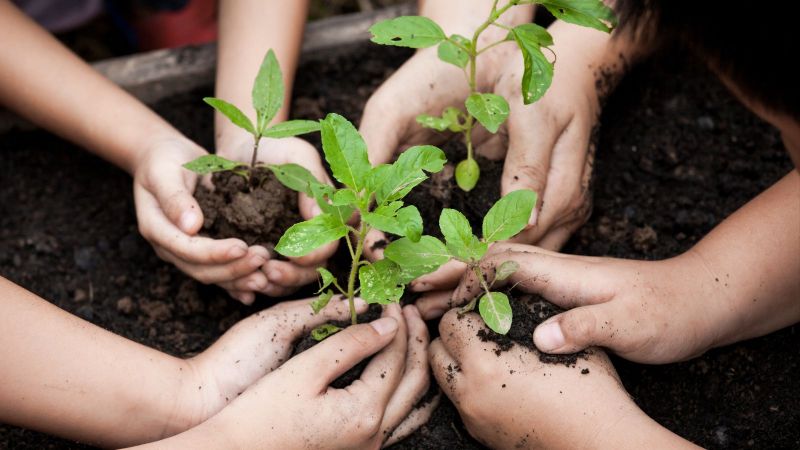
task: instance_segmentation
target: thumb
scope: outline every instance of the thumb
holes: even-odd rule
[[[549,319],[535,328],[533,335],[534,344],[541,352],[558,354],[567,353],[574,353],[591,346],[610,346],[613,340],[611,305],[609,302],[601,304],[579,307],[565,312]]]
[[[161,209],[169,220],[187,235],[195,235],[200,229],[204,221],[202,210],[192,194],[191,188],[196,180],[196,175],[191,174],[187,180],[186,175],[177,177],[171,176],[160,176],[155,183],[152,183],[152,189],[145,188],[153,193]]]
[[[367,145],[370,162],[374,165],[382,164],[391,162],[394,154],[399,149],[401,136],[405,131],[400,129],[408,125],[396,115],[397,103],[393,107],[390,102],[382,100],[383,95],[379,91],[370,98],[365,107],[359,130]]]

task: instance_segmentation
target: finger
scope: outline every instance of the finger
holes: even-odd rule
[[[245,256],[232,262],[222,264],[206,265],[189,263],[181,259],[164,248],[156,248],[156,252],[158,256],[167,261],[172,263],[182,271],[192,277],[204,284],[216,284],[241,278],[250,274],[257,270],[268,261],[268,255],[266,258],[260,251],[256,251],[251,248]]]
[[[384,258],[384,250],[388,243],[388,239],[386,235],[379,230],[372,228],[366,235],[364,243],[364,254],[371,263]]]
[[[400,146],[401,138],[405,133],[408,120],[397,114],[399,103],[392,97],[390,83],[397,76],[393,76],[369,98],[365,106],[359,129],[367,145],[370,162],[374,165],[389,163]]]
[[[602,304],[586,306],[575,308],[555,316],[536,327],[533,334],[533,340],[538,349],[546,353],[573,353],[591,346],[602,346],[617,350],[616,340],[624,338],[615,327],[615,321],[624,319],[619,314],[615,314],[615,306],[610,302]],[[626,314],[622,310],[620,314]]]
[[[301,337],[306,335],[313,329],[328,322],[346,320],[350,318],[349,302],[344,296],[337,296],[332,298],[326,307],[317,314],[315,314],[310,304],[317,299],[315,297],[295,301],[283,302],[274,307],[262,312],[262,314],[272,314],[275,318],[275,323],[279,326],[281,339],[289,343],[293,342]],[[354,298],[354,304],[357,314],[365,312],[369,306],[360,298]]]
[[[381,427],[384,436],[389,436],[394,429],[406,418],[427,391],[430,385],[427,350],[429,341],[427,328],[415,306],[410,305],[403,308],[403,316],[408,328],[408,339],[405,366],[405,371],[399,384],[393,394],[385,411]]]
[[[459,405],[459,399],[461,391],[460,387],[464,384],[464,381],[460,366],[456,360],[448,351],[442,342],[440,337],[431,342],[428,351],[431,369],[435,379],[444,392],[456,406]]]
[[[297,287],[286,287],[282,286],[272,283],[270,283],[264,290],[260,291],[260,293],[273,298],[283,298],[295,293],[299,288]]]
[[[313,282],[318,279],[319,275],[315,267],[305,267],[287,261],[273,260],[268,260],[262,269],[271,283],[283,287],[297,287],[306,285]]]
[[[410,287],[413,292],[426,292],[434,290],[438,290],[451,289],[455,288],[466,270],[467,265],[460,261],[454,260],[450,260],[431,273],[419,277],[415,280],[411,282]]]
[[[289,257],[289,260],[300,266],[313,267],[319,266],[325,263],[329,258],[335,254],[339,246],[339,240],[335,240],[316,249],[310,253],[300,257]]]
[[[440,337],[449,354],[458,361],[461,369],[465,373],[469,373],[467,363],[474,362],[478,360],[485,362],[484,351],[478,337],[478,330],[487,329],[485,324],[478,314],[474,313],[469,313],[463,314],[455,310],[449,310],[442,318],[439,324]]]
[[[395,444],[409,436],[425,424],[428,423],[439,404],[441,399],[441,392],[438,392],[430,401],[419,407],[412,410],[409,414],[391,433],[382,447],[385,448]]]
[[[330,337],[292,359],[283,366],[295,376],[300,378],[300,384],[309,386],[311,391],[321,394],[327,390],[330,383],[364,359],[372,355],[387,346],[393,339],[397,333],[400,324],[392,317],[383,317],[368,324],[361,324],[352,326]]]
[[[415,304],[424,320],[436,319],[440,317],[448,310],[462,303],[455,303],[452,297],[453,292],[448,290],[443,291],[435,291],[424,294],[423,296],[416,300]]]
[[[230,281],[226,281],[218,283],[219,286],[229,291],[248,292],[260,292],[267,288],[268,282],[266,275],[259,271],[255,271],[255,272],[240,278]]]
[[[218,240],[188,235],[175,226],[164,214],[155,198],[141,186],[137,185],[134,190],[137,218],[139,222],[139,230],[143,237],[156,246],[166,249],[178,259],[195,264],[216,264],[228,262],[243,257],[246,253],[248,248],[246,243],[238,239],[222,239]]]
[[[197,175],[189,171],[181,170],[180,177],[173,173],[160,173],[169,171],[168,167],[156,167],[157,173],[152,174],[148,178],[154,177],[156,180],[148,179],[146,183],[151,189],[147,189],[144,185],[140,186],[151,193],[168,219],[183,232],[189,235],[195,235],[203,225],[203,216],[202,211],[192,193],[197,180]]]
[[[561,226],[549,231],[536,242],[537,246],[544,249],[552,251],[559,251],[570,238],[576,229],[580,227],[581,223],[576,223],[569,226]]]
[[[237,300],[245,305],[249,306],[253,304],[255,299],[255,294],[249,291],[245,291],[227,290],[228,294],[233,298]]]

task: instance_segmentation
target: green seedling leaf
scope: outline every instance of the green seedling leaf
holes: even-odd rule
[[[423,275],[425,275],[433,272],[440,267],[433,264],[433,266],[413,266],[401,267],[401,273],[399,281],[402,284],[407,284]]]
[[[317,341],[321,341],[334,334],[342,330],[342,328],[331,324],[325,324],[316,328],[311,331],[311,337]]]
[[[326,289],[335,279],[334,275],[325,268],[319,267],[317,270],[321,277],[321,286],[317,293],[319,293]]]
[[[483,240],[488,243],[511,238],[522,230],[527,224],[537,200],[537,194],[529,190],[518,190],[510,193],[498,200],[490,209],[484,218],[482,226]]]
[[[446,36],[440,26],[430,19],[419,16],[403,16],[397,18],[383,21],[375,24],[369,30],[372,35],[371,41],[378,44],[414,48],[425,48],[433,46],[445,40]]]
[[[465,68],[469,62],[470,58],[469,54],[463,48],[469,49],[471,45],[471,41],[465,37],[457,34],[454,34],[448,39],[440,43],[438,49],[438,56],[440,60],[454,65],[460,68]]]
[[[285,256],[290,256],[297,257],[306,255],[318,248],[328,243],[339,239],[347,234],[347,228],[345,224],[341,219],[330,214],[322,214],[309,220],[295,224],[288,229],[280,239],[274,250]]]
[[[471,191],[476,185],[480,176],[480,169],[477,163],[474,159],[468,159],[462,161],[456,166],[455,175],[457,185],[463,190],[467,192]]]
[[[263,135],[270,138],[282,138],[291,137],[314,132],[320,131],[321,127],[319,121],[303,120],[291,120],[274,125],[266,130]]]
[[[218,98],[210,97],[206,97],[202,100],[208,104],[228,118],[232,123],[254,135],[257,134],[251,120],[238,108],[234,105]]]
[[[471,301],[460,308],[458,312],[463,315],[464,314],[468,313],[474,310],[477,304],[478,297],[474,297]]]
[[[332,205],[337,206],[355,205],[358,201],[358,197],[356,193],[351,189],[340,189],[335,192],[332,198]]]
[[[321,123],[322,144],[325,158],[331,169],[333,176],[340,182],[351,188],[356,192],[360,192],[365,186],[372,167],[368,159],[366,143],[351,122],[337,114],[331,112]]]
[[[395,262],[403,269],[415,270],[411,268],[423,266],[435,268],[450,260],[451,256],[446,247],[441,241],[431,236],[423,235],[417,243],[406,237],[396,240],[389,244],[384,251],[385,257]]]
[[[512,322],[512,312],[508,297],[504,294],[499,292],[487,292],[479,299],[479,312],[484,321],[490,329],[499,334],[505,335],[510,329]]]
[[[411,147],[403,152],[399,157],[383,174],[385,178],[376,193],[377,204],[383,204],[401,199],[412,189],[427,178],[425,171],[433,173],[441,171],[447,159],[442,150],[434,146],[425,145]]]
[[[443,209],[439,221],[439,225],[442,233],[445,238],[448,251],[457,259],[468,263],[478,261],[485,254],[488,249],[488,244],[482,242],[472,233],[472,229],[468,220],[463,214],[456,210],[450,209]]]
[[[257,113],[258,122],[257,130],[262,136],[270,123],[282,106],[284,98],[284,85],[280,67],[276,57],[274,51],[270,49],[263,60],[256,77],[252,91],[252,98],[253,106]]]
[[[404,290],[404,286],[400,284],[401,269],[397,264],[387,259],[383,259],[371,264],[361,267],[359,271],[360,297],[364,299],[368,304],[376,303],[383,304],[397,303],[403,295]]]
[[[420,213],[416,207],[412,205],[399,209],[397,216],[397,220],[403,232],[400,236],[405,236],[413,242],[418,242],[421,238],[423,227],[422,219]]]
[[[450,125],[449,131],[454,132],[461,132],[465,130],[464,123],[464,113],[460,109],[453,107],[447,107],[442,114],[442,118],[448,121]]]
[[[617,24],[617,20],[613,10],[605,5],[602,0],[535,0],[535,2],[544,6],[552,14],[557,18],[574,24],[592,28],[605,32],[610,32]]]
[[[307,169],[297,164],[290,163],[281,165],[269,165],[267,166],[281,183],[290,189],[313,196],[312,186],[321,184]]]
[[[546,92],[552,83],[554,67],[541,51],[541,47],[552,45],[553,40],[547,31],[535,24],[526,24],[513,28],[509,34],[517,43],[523,53],[524,69],[522,80],[522,91],[524,104],[530,104],[540,99]]]
[[[434,129],[434,130],[442,132],[448,130],[451,125],[450,121],[444,118],[423,114],[416,117],[416,121],[421,125],[426,128]]]
[[[509,106],[506,100],[501,96],[489,93],[476,93],[469,96],[465,103],[467,111],[474,117],[491,133],[496,133],[501,125],[505,122],[509,114]]]
[[[496,269],[494,280],[497,281],[503,281],[507,279],[515,273],[519,268],[519,264],[514,261],[505,261]]]
[[[238,167],[245,166],[241,162],[231,161],[216,155],[208,154],[210,155],[204,155],[183,165],[184,168],[201,175],[224,171],[232,171]]]
[[[334,294],[332,290],[328,290],[325,292],[320,294],[316,299],[311,302],[311,306],[314,314],[319,314],[320,311],[325,308],[333,296]]]
[[[365,213],[362,218],[367,223],[378,230],[400,236],[406,236],[414,242],[418,242],[421,236],[422,230],[422,219],[418,209],[414,206],[408,206],[403,208],[399,208],[403,203],[398,200],[387,205],[380,206],[370,213]]]
[[[367,184],[366,191],[373,193],[377,193],[380,189],[383,184],[389,176],[392,170],[391,165],[387,164],[381,164],[374,167],[367,178]]]

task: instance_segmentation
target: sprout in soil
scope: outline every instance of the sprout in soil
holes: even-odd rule
[[[418,116],[417,120],[422,126],[443,132],[448,131],[462,134],[467,148],[467,158],[457,165],[455,175],[458,186],[468,192],[476,186],[481,171],[474,158],[472,136],[476,120],[491,133],[496,133],[509,115],[509,104],[501,95],[479,92],[476,79],[478,56],[490,49],[505,42],[515,42],[522,52],[524,67],[521,90],[524,104],[528,105],[540,99],[545,93],[552,82],[554,66],[541,50],[546,48],[555,58],[555,54],[549,47],[553,45],[553,39],[546,29],[533,23],[523,24],[512,28],[497,21],[511,8],[520,5],[540,4],[557,18],[575,24],[608,32],[616,25],[616,19],[612,10],[603,4],[602,0],[510,0],[501,7],[498,0],[494,0],[489,17],[474,31],[471,39],[457,34],[447,37],[441,27],[430,19],[419,16],[405,16],[380,22],[371,27],[372,41],[379,44],[415,48],[425,48],[438,45],[438,58],[463,69],[471,92],[465,102],[466,113],[457,107],[447,107],[439,117],[425,114]],[[479,39],[482,33],[491,26],[507,30],[505,38],[479,48]]]
[[[284,87],[281,70],[274,52],[270,49],[263,60],[253,85],[252,92],[252,103],[256,113],[256,125],[235,105],[218,98],[207,97],[203,100],[225,116],[234,124],[250,133],[254,140],[252,157],[249,167],[237,161],[232,161],[216,155],[204,155],[184,165],[184,167],[198,174],[230,171],[240,175],[249,180],[251,172],[257,165],[257,159],[260,139],[264,137],[275,138],[284,138],[319,131],[320,127],[318,121],[302,120],[295,120],[283,122],[270,127],[270,123],[281,108],[284,100]],[[281,170],[283,166],[266,166],[274,172]]]
[[[353,125],[340,115],[330,114],[319,122],[323,152],[334,178],[344,186],[340,189],[321,183],[307,170],[297,165],[285,166],[275,172],[278,180],[291,189],[307,194],[316,200],[323,213],[311,219],[294,225],[287,230],[274,249],[284,256],[296,257],[305,255],[326,244],[352,234],[353,240],[345,239],[351,258],[351,268],[344,288],[329,271],[323,268],[318,269],[322,280],[318,298],[311,305],[316,313],[324,308],[336,291],[348,299],[353,324],[358,323],[353,299],[358,295],[368,303],[388,304],[400,301],[407,283],[421,275],[431,272],[450,257],[445,254],[437,255],[437,259],[433,261],[418,254],[394,250],[404,242],[412,243],[417,248],[425,248],[434,238],[422,235],[422,217],[415,206],[406,206],[402,200],[413,188],[428,178],[427,174],[441,171],[445,163],[445,153],[433,146],[418,146],[409,148],[392,164],[384,164],[373,167],[369,161],[365,142]],[[372,264],[362,257],[367,233],[373,228],[402,237],[387,247],[392,256]],[[340,329],[332,325],[327,325],[315,330],[312,336],[319,341]],[[348,223],[356,211],[362,222],[356,227]]]

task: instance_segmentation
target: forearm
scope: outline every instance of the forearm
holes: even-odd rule
[[[281,67],[286,88],[284,106],[273,121],[278,122],[288,119],[293,81],[298,61],[309,0],[299,0],[288,2],[277,0],[225,0],[220,3],[219,20],[219,30],[218,65],[216,83],[216,96],[236,105],[251,118],[256,116],[252,106],[251,89],[262,59],[269,49],[274,49]],[[224,152],[226,148],[237,143],[242,131],[217,112],[215,118],[217,149]]]
[[[196,419],[183,416],[185,396],[180,394],[198,388],[192,385],[193,372],[184,361],[122,338],[69,314],[8,281],[0,277],[0,362],[0,421],[102,446],[119,446],[151,441],[180,432],[195,424]]]
[[[705,302],[709,317],[714,325],[712,340],[714,347],[766,334],[798,322],[800,318],[800,216],[800,173],[792,171],[777,183],[730,216],[692,249],[674,261],[678,270],[684,271],[687,279],[697,279],[692,285],[698,302]]]
[[[182,137],[171,126],[141,103],[98,73],[34,23],[7,1],[0,1],[0,41],[8,44],[0,47],[0,102],[33,122],[82,146],[130,172],[134,170],[138,156],[156,140]]]

